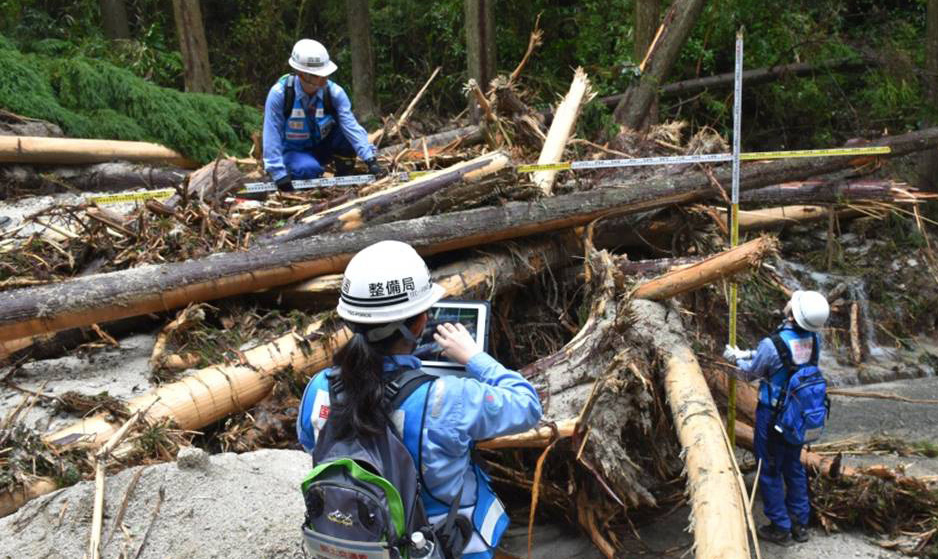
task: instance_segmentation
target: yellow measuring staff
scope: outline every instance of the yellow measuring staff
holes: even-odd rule
[[[892,152],[890,146],[876,146],[878,147],[856,148],[842,148],[807,150],[777,151],[763,152],[753,152],[740,154],[740,160],[755,160],[818,157],[839,156],[868,155],[888,154]]]
[[[571,162],[565,162],[561,163],[539,164],[517,166],[517,172],[525,173],[541,171],[562,170],[569,170],[571,167]]]
[[[166,199],[177,192],[173,189],[162,189],[132,193],[126,193],[110,195],[94,196],[89,198],[89,201],[96,204],[109,204],[131,202],[149,199]]]

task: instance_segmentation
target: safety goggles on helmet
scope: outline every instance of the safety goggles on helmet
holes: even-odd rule
[[[345,269],[337,311],[339,316],[349,322],[363,324],[389,324],[401,322],[426,310],[444,296],[445,292],[441,286],[432,282],[428,268],[423,260],[411,246],[398,241],[383,241],[365,248],[354,256]]]

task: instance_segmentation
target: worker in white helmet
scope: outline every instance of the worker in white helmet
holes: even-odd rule
[[[509,370],[481,349],[462,324],[440,323],[433,335],[447,357],[465,366],[467,376],[442,376],[412,392],[392,411],[383,404],[384,385],[402,373],[419,369],[422,361],[412,354],[428,320],[427,310],[444,295],[444,289],[432,281],[426,264],[411,246],[397,241],[381,241],[362,250],[351,259],[344,274],[337,312],[354,334],[334,356],[334,365],[311,378],[300,403],[297,425],[299,443],[312,454],[327,422],[343,436],[364,437],[383,430],[392,418],[420,473],[420,495],[431,523],[440,523],[451,510],[457,510],[466,532],[459,549],[448,549],[446,556],[467,559],[490,559],[509,522],[505,510],[490,486],[489,479],[471,457],[473,442],[534,428],[543,414],[537,391],[520,373]],[[338,383],[343,388],[345,405],[332,405],[329,393]]]
[[[815,291],[799,291],[794,292],[784,310],[785,320],[773,334],[761,340],[755,352],[726,345],[724,357],[737,365],[739,377],[745,380],[760,380],[754,442],[754,453],[762,463],[758,482],[763,500],[765,514],[771,523],[758,529],[758,534],[763,539],[784,545],[791,541],[804,542],[809,539],[808,524],[810,512],[807,477],[800,459],[802,445],[789,442],[778,431],[776,422],[780,398],[794,368],[812,366],[817,368],[821,341],[818,333],[824,326],[830,314],[829,304],[823,295]]]
[[[266,99],[263,134],[264,168],[280,190],[292,190],[292,180],[312,179],[321,176],[327,164],[335,159],[335,171],[338,176],[353,174],[356,156],[364,161],[370,173],[380,177],[386,175],[386,171],[377,161],[375,148],[369,141],[366,132],[358,122],[351,110],[351,103],[343,88],[327,78],[338,69],[322,44],[312,39],[302,39],[295,44],[288,63],[296,73],[282,76],[271,88]]]

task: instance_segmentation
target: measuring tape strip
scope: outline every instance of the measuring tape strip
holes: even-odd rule
[[[842,148],[807,150],[777,151],[771,152],[760,152],[740,153],[740,160],[756,160],[775,159],[794,158],[817,157],[842,156],[887,154],[892,152],[890,146],[876,146],[878,147],[856,148]]]
[[[375,180],[375,176],[370,174],[364,175],[355,175],[340,177],[334,177],[317,179],[301,180],[292,181],[293,190],[301,190],[333,186],[349,186],[369,183]],[[254,183],[246,183],[245,188],[238,193],[249,193],[272,192],[277,191],[277,185],[273,182],[256,182]]]
[[[156,190],[96,196],[89,197],[90,202],[98,205],[131,202],[139,201],[149,199],[166,199],[177,192],[173,189],[160,189]]]

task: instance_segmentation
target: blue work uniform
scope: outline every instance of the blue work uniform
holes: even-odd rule
[[[285,120],[283,110],[284,92],[289,76],[284,76],[270,88],[266,101],[263,134],[264,168],[275,182],[289,174],[294,179],[311,179],[321,176],[325,166],[334,156],[353,157],[357,154],[365,162],[375,157],[375,148],[368,140],[367,134],[352,113],[350,100],[341,86],[329,81],[312,96],[306,94],[299,79],[294,79],[294,103],[289,116]],[[329,88],[331,100],[335,115],[325,112],[324,88]]]
[[[488,476],[470,457],[470,451],[475,441],[516,433],[535,427],[542,416],[540,400],[533,386],[518,373],[507,369],[486,353],[480,352],[466,364],[467,377],[443,376],[423,385],[407,398],[391,417],[416,465],[421,478],[421,496],[431,524],[445,517],[457,496],[461,494],[459,512],[472,521],[473,533],[462,555],[463,559],[489,559],[508,525],[508,518],[501,503],[492,490]],[[300,404],[297,426],[298,437],[305,450],[312,453],[317,436],[329,415],[328,375],[339,374],[332,369],[326,369],[313,377],[307,386]],[[411,355],[395,355],[384,359],[385,374],[390,375],[401,369],[418,369],[422,361]]]
[[[741,359],[736,362],[745,380],[760,379],[759,400],[756,412],[756,422],[754,438],[754,449],[756,457],[762,461],[759,482],[766,517],[781,530],[790,531],[793,522],[807,526],[810,513],[810,506],[806,473],[800,459],[802,445],[791,445],[773,427],[777,401],[788,378],[788,373],[771,339],[767,337],[761,340],[752,359]],[[815,343],[820,351],[820,339],[817,333],[807,331],[787,320],[777,331],[790,350],[794,365],[806,364],[812,359]]]

